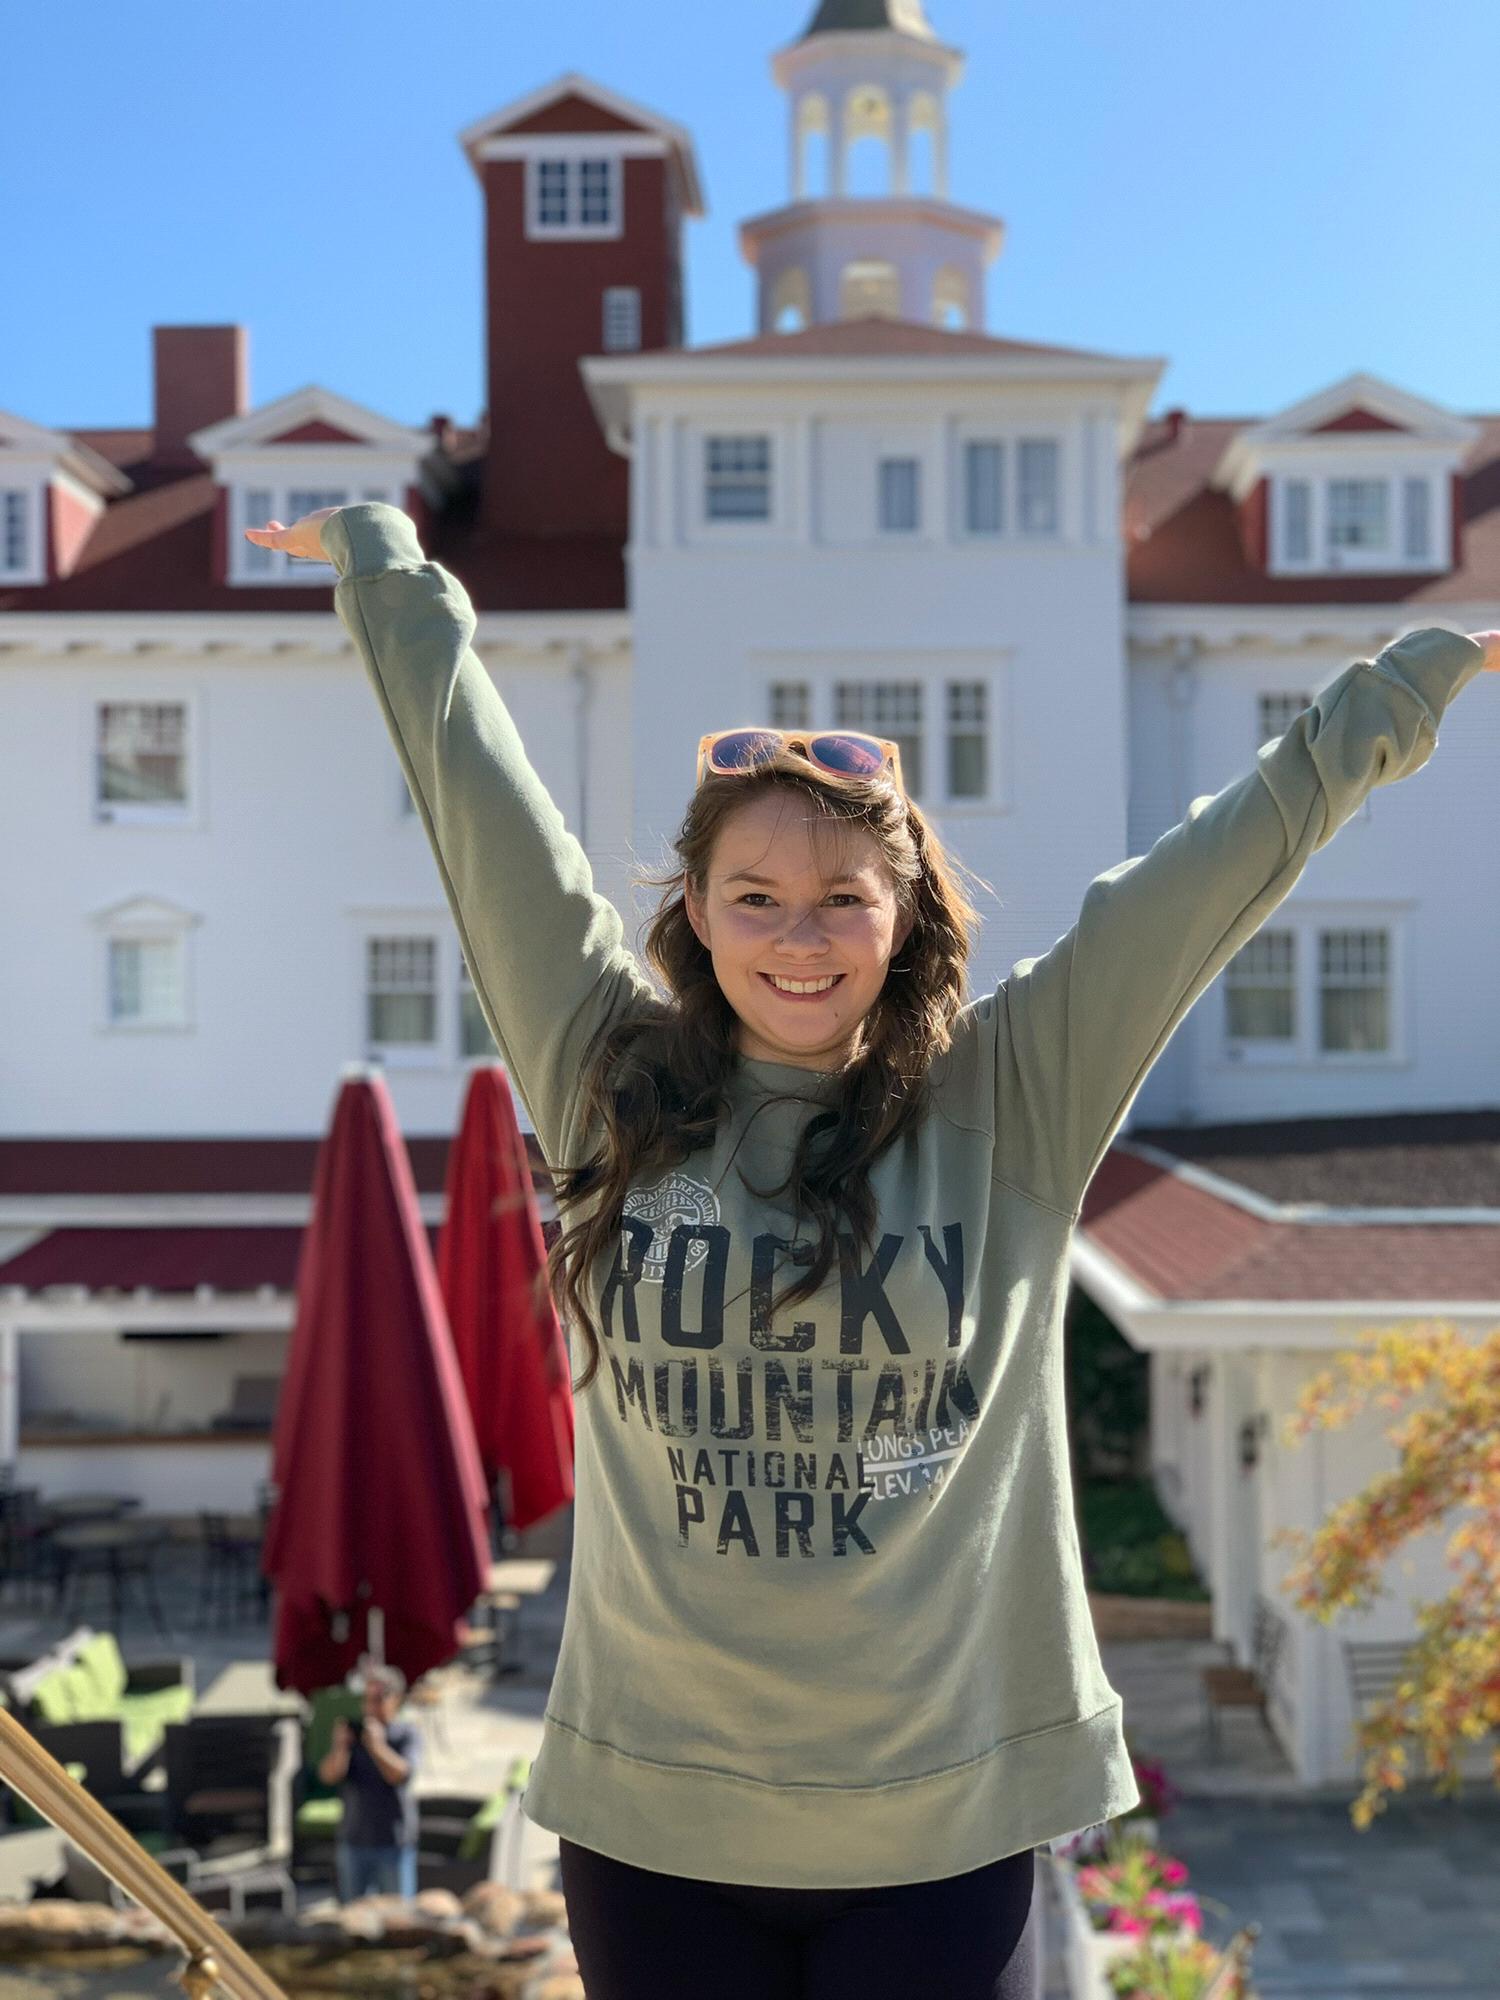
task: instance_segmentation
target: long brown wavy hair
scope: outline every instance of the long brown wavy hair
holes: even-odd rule
[[[835,1259],[841,1224],[869,1251],[877,1215],[868,1171],[879,1156],[926,1112],[928,1066],[950,1046],[952,1023],[964,1003],[967,962],[978,918],[958,879],[971,873],[946,853],[920,809],[883,776],[860,779],[825,776],[800,754],[783,749],[748,773],[707,776],[693,795],[672,845],[676,865],[640,881],[664,892],[646,933],[645,957],[667,995],[606,1022],[585,1054],[580,1124],[604,1132],[599,1147],[588,1160],[551,1169],[562,1224],[549,1247],[546,1279],[561,1315],[583,1337],[589,1364],[573,1386],[577,1392],[593,1383],[602,1361],[600,1335],[584,1293],[596,1260],[619,1250],[626,1192],[710,1147],[730,1104],[729,1085],[737,1048],[738,1018],[688,917],[683,884],[704,895],[718,834],[733,811],[774,788],[811,802],[825,821],[871,834],[895,884],[898,917],[912,916],[911,930],[890,961],[884,986],[861,1024],[859,1049],[832,1100],[806,1121],[784,1180],[775,1189],[750,1189],[761,1199],[790,1193],[799,1225],[805,1212],[818,1229],[815,1253],[770,1311],[800,1302],[819,1290]],[[569,1227],[568,1212],[588,1203],[590,1210]]]

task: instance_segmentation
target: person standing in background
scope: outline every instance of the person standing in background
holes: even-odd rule
[[[421,1734],[414,1723],[396,1719],[406,1683],[398,1668],[376,1664],[365,1671],[362,1693],[362,1714],[357,1724],[342,1716],[336,1719],[333,1744],[317,1768],[322,1782],[339,1786],[344,1810],[335,1848],[339,1899],[347,1903],[369,1893],[416,1895],[417,1809],[412,1783],[421,1755]]]

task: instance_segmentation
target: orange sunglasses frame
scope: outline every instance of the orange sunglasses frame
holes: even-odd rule
[[[870,732],[829,728],[789,730],[763,724],[745,724],[707,733],[701,737],[698,748],[696,785],[701,785],[708,770],[708,757],[714,744],[728,737],[748,730],[779,738],[783,748],[800,748],[814,768],[828,776],[836,778],[855,775],[830,770],[812,757],[808,745],[818,736],[843,734],[861,736],[879,745],[898,790],[905,796],[905,788],[901,770],[899,745],[895,741],[874,736]],[[751,765],[732,772],[713,775],[739,775]]]

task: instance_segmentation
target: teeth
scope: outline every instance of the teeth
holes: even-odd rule
[[[768,975],[777,989],[790,993],[804,993],[824,991],[836,984],[837,975],[831,975],[815,981],[796,981],[781,978],[776,975]]]

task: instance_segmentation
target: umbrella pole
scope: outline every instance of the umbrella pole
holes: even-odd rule
[[[367,1614],[367,1641],[371,1657],[376,1663],[385,1664],[384,1628],[384,1617],[382,1608],[371,1605]]]

